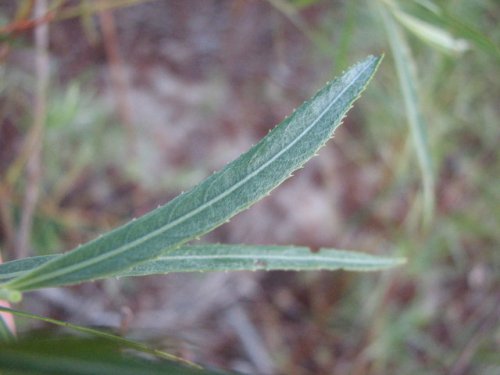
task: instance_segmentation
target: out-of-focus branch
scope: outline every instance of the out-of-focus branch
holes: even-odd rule
[[[15,244],[15,228],[13,220],[13,216],[11,212],[10,206],[11,198],[7,186],[2,182],[0,182],[0,225],[2,229],[1,233],[3,237],[4,243],[5,248],[10,257],[13,255],[13,251]]]
[[[115,102],[115,107],[120,120],[126,131],[129,151],[129,155],[133,156],[135,154],[134,135],[128,98],[129,86],[123,60],[119,50],[119,43],[113,14],[111,10],[105,9],[98,12],[99,19],[102,31],[104,44],[106,52],[110,74],[111,87]]]
[[[18,259],[27,256],[29,247],[33,221],[33,217],[38,199],[42,165],[41,161],[46,112],[47,91],[49,75],[48,44],[48,23],[41,23],[35,27],[35,35],[36,55],[35,59],[36,87],[36,91],[34,100],[33,123],[33,141],[26,167],[26,182],[20,222],[16,239],[15,254]],[[47,0],[37,0],[35,4],[34,13],[34,18],[38,18],[47,12]]]
[[[51,3],[50,9],[46,9],[45,13],[39,14],[30,19],[22,17],[11,22],[4,26],[0,27],[0,35],[4,36],[15,33],[20,33],[28,31],[43,23],[47,23],[80,17],[82,12],[82,5],[87,6],[87,0],[82,0],[82,2],[60,8],[64,1],[65,0],[59,0]],[[152,1],[154,0],[100,0],[91,5],[89,11],[91,14],[103,11],[132,6]]]
[[[98,12],[127,7],[149,2],[154,0],[101,0],[95,1],[92,5],[91,12]],[[81,15],[80,3],[79,5],[70,6],[66,8],[59,12],[57,16],[57,20],[63,20],[78,17]],[[81,0],[86,1],[88,0]]]

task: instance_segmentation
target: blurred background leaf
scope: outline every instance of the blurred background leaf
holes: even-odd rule
[[[59,336],[55,337],[39,337],[33,336],[16,342],[0,343],[0,368],[4,374],[90,374],[160,374],[199,375],[222,374],[217,372],[184,367],[165,360],[159,361],[147,360],[138,356],[122,355],[123,347],[115,342],[99,339],[91,339]]]

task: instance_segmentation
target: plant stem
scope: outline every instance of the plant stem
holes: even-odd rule
[[[47,49],[48,47],[48,23],[42,23],[36,26],[35,31],[36,57],[35,56],[36,90],[33,118],[33,142],[32,147],[26,167],[26,185],[20,223],[16,241],[15,252],[18,258],[26,257],[28,254],[34,214],[39,195],[39,188],[41,177],[41,160],[43,144],[43,135],[45,126],[47,91],[49,76],[49,65]],[[34,13],[35,18],[40,17],[47,12],[47,0],[37,0],[35,4]]]

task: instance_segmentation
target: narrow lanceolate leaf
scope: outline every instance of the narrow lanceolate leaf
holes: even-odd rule
[[[142,263],[130,269],[116,273],[114,277],[140,276],[181,272],[195,272],[257,270],[292,270],[296,271],[309,270],[336,270],[341,269],[351,271],[373,271],[393,267],[404,263],[404,258],[392,257],[383,257],[358,252],[332,249],[322,249],[318,252],[313,252],[307,247],[282,246],[232,245],[213,244],[192,245],[185,245],[157,258]],[[61,256],[62,255],[52,255],[27,258],[5,263],[0,266],[0,281],[6,281],[29,271],[42,264]]]
[[[266,195],[299,168],[319,150],[331,136],[354,101],[365,88],[380,62],[380,58],[371,56],[352,67],[341,76],[328,84],[309,101],[305,103],[247,152],[218,172],[209,177],[190,191],[177,197],[167,204],[100,237],[9,282],[3,287],[21,291],[86,281],[111,275],[158,256],[167,249],[173,249],[215,228]]]
[[[418,162],[421,172],[423,184],[423,222],[424,226],[428,226],[432,218],[434,212],[435,200],[434,192],[435,188],[434,176],[431,155],[427,135],[427,128],[423,116],[420,104],[420,99],[417,87],[416,68],[409,46],[402,31],[384,5],[380,5],[379,7],[385,26],[395,63],[400,85],[402,90],[407,117],[413,142],[416,152]]]
[[[118,276],[140,276],[178,272],[206,271],[277,270],[291,270],[295,271],[312,270],[323,270],[374,271],[388,268],[403,264],[405,262],[404,258],[388,257],[382,257],[358,252],[332,249],[322,249],[317,252],[312,252],[308,247],[279,246],[224,245],[223,245],[198,245],[183,249],[183,251],[175,251],[170,254],[138,265],[117,275]]]
[[[405,7],[409,6],[408,11],[422,20],[450,31],[455,36],[464,39],[470,44],[480,49],[486,54],[494,57],[500,60],[500,46],[494,42],[486,35],[477,28],[467,23],[464,18],[457,18],[453,13],[453,6],[447,7],[443,1],[441,4],[432,3],[428,1],[417,1],[413,2],[398,2]]]
[[[200,368],[196,364],[176,356],[157,349],[151,348],[146,345],[102,330],[98,330],[87,327],[74,324],[67,322],[38,315],[5,307],[0,306],[0,312],[9,313],[17,317],[31,319],[40,321],[65,328],[82,333],[91,337],[102,339],[119,345],[124,348],[131,349],[144,353],[153,355],[157,357],[184,364],[194,368]]]
[[[56,374],[75,375],[93,375],[98,374],[115,375],[135,375],[139,374],[158,375],[168,374],[177,375],[224,375],[219,372],[184,366],[168,360],[151,360],[134,355],[129,352],[123,352],[127,347],[115,342],[99,338],[65,337],[27,337],[17,341],[0,343],[0,373],[7,375],[35,374],[40,375],[52,375]]]
[[[454,37],[450,32],[443,28],[432,24],[399,10],[394,10],[393,14],[398,20],[402,24],[411,32],[424,41],[432,45],[446,53],[455,54],[460,54],[471,48],[466,40]]]

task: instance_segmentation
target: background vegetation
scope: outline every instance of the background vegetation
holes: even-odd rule
[[[500,219],[498,132],[500,81],[500,10],[496,1],[231,1],[48,1],[42,16],[34,17],[33,1],[5,1],[0,4],[0,194],[2,257],[12,259],[67,250],[133,217],[138,216],[195,184],[245,150],[331,77],[367,54],[387,53],[378,75],[334,139],[311,164],[263,201],[204,239],[209,242],[298,244],[313,247],[328,246],[407,256],[407,266],[377,275],[276,272],[169,276],[104,282],[36,292],[22,302],[21,309],[86,325],[105,326],[204,364],[251,373],[315,374],[468,373],[494,374],[499,372],[500,256],[498,251]],[[45,328],[35,322],[18,320],[19,332]],[[49,25],[48,41],[33,37],[41,25]]]

